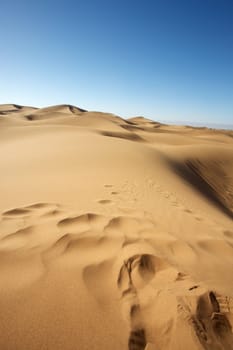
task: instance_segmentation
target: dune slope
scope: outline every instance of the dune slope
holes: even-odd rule
[[[0,305],[1,309],[0,328],[0,348],[6,350],[44,350],[103,349],[206,350],[233,349],[233,284],[232,280],[233,254],[233,132],[229,131],[160,124],[138,116],[127,120],[111,114],[86,111],[75,106],[65,105],[38,108],[7,104],[0,106],[0,162],[1,170],[0,193]]]

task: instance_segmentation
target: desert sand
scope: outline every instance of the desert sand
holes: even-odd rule
[[[233,131],[165,125],[140,117],[124,119],[112,114],[88,111],[69,105],[62,105],[43,108],[26,107],[8,104],[0,107],[0,350],[168,350],[233,350]]]

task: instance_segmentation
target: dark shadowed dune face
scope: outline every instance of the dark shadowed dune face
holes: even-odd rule
[[[142,142],[145,140],[142,137],[132,132],[128,133],[114,132],[102,131],[101,134],[105,136],[118,138],[133,141]]]
[[[0,115],[6,115],[17,112],[21,111],[23,108],[23,106],[12,104],[14,105],[1,105],[0,108]]]
[[[171,164],[175,172],[185,180],[189,184],[192,186],[210,201],[212,202],[230,217],[233,218],[233,177],[230,177],[227,173],[224,168],[224,163],[219,161],[209,160],[189,159],[182,163],[172,161]]]
[[[80,108],[74,107],[76,106],[68,105],[68,107],[72,113],[76,114],[78,111],[78,113],[83,112],[87,112],[87,110]]]

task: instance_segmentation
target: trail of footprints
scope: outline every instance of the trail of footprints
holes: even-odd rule
[[[205,219],[201,214],[202,213],[196,212],[194,211],[189,208],[188,208],[177,198],[176,194],[175,194],[164,189],[161,185],[157,184],[156,183],[153,179],[149,178],[148,177],[147,182],[148,186],[156,189],[156,192],[163,196],[165,199],[169,201],[172,206],[177,208],[184,212],[186,214],[193,216],[196,221],[206,221],[206,217]]]
[[[109,251],[109,259],[118,259],[118,272],[116,272],[116,286],[121,294],[122,316],[129,320],[130,330],[128,345],[128,350],[140,350],[152,348],[154,339],[148,332],[143,320],[146,315],[140,299],[143,289],[150,285],[154,288],[159,288],[159,275],[165,271],[173,271],[167,274],[168,283],[182,283],[187,280],[184,285],[183,295],[177,295],[178,316],[187,320],[204,350],[215,350],[213,344],[218,344],[216,349],[233,349],[232,327],[230,321],[233,311],[233,299],[219,295],[213,291],[205,291],[187,275],[174,269],[165,259],[148,252],[153,251],[153,247],[142,252],[144,248],[140,247],[140,242],[148,244],[147,239],[140,234],[144,232],[154,234],[156,225],[150,218],[128,215],[109,217],[95,213],[85,213],[70,215],[58,204],[50,203],[37,203],[21,208],[15,208],[2,213],[0,224],[1,233],[0,244],[0,255],[6,240],[16,241],[16,245],[12,244],[12,249],[26,247],[31,236],[36,231],[35,222],[42,222],[48,220],[54,224],[54,232],[47,246],[41,248],[44,261],[48,258],[58,258],[62,255],[77,251],[81,244],[83,248],[93,249]],[[225,236],[233,242],[233,232],[225,231]],[[117,241],[113,250],[108,243],[113,240]],[[96,274],[101,267],[97,264],[95,269]],[[84,279],[89,284],[91,279]],[[94,260],[90,266],[95,266]],[[110,268],[108,274],[113,273]],[[19,238],[22,239],[19,246]],[[99,204],[109,204],[104,202]]]
[[[205,217],[202,213],[192,210],[183,204],[178,198],[175,193],[170,192],[164,189],[161,185],[157,184],[156,183],[153,179],[149,178],[147,178],[147,183],[149,187],[157,189],[156,190],[156,192],[163,196],[163,197],[169,201],[172,206],[177,208],[178,209],[186,215],[188,215],[198,222],[202,222],[206,224],[219,233],[224,235],[227,240],[227,243],[233,247],[233,231],[229,230],[222,230],[222,226],[220,225],[215,221],[211,218],[211,220]]]

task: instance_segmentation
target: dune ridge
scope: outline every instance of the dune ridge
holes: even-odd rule
[[[71,350],[75,349],[152,350],[229,350],[233,349],[233,286],[232,279],[233,257],[233,131],[219,130],[162,124],[142,117],[135,117],[127,120],[113,114],[86,110],[66,104],[42,108],[38,108],[7,104],[0,106],[0,157],[1,161],[0,202],[0,301],[1,312],[0,329],[0,348],[10,350]]]

